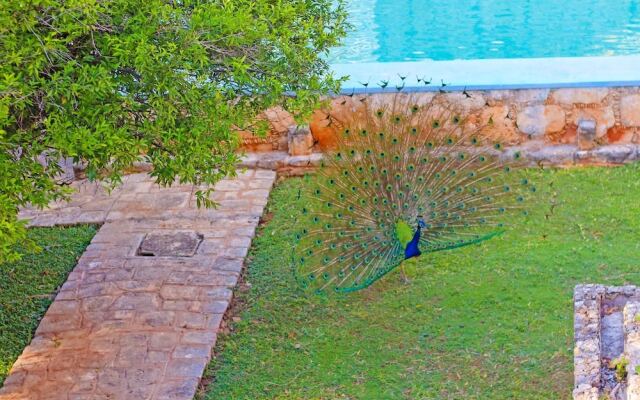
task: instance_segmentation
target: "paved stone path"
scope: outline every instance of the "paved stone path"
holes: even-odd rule
[[[213,198],[219,203],[218,209],[197,209],[195,202],[195,188],[188,185],[160,188],[145,174],[128,175],[122,186],[109,195],[96,185],[86,182],[77,183],[78,192],[70,203],[58,204],[43,212],[26,211],[20,216],[31,219],[31,225],[44,226],[84,223],[103,223],[42,320],[31,343],[16,362],[0,393],[0,399],[96,400],[103,399],[192,399],[204,369],[210,359],[222,317],[229,304],[246,255],[275,177],[274,171],[249,170],[235,179],[218,182]],[[170,235],[179,234],[183,237],[202,239],[192,257],[137,255],[139,246],[145,237],[162,235],[168,252],[173,251]]]

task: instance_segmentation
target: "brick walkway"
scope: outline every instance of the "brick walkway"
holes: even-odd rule
[[[194,187],[183,185],[167,188],[156,187],[145,174],[128,175],[122,186],[109,196],[96,185],[85,182],[78,183],[78,192],[71,203],[58,204],[43,212],[24,211],[21,217],[30,218],[32,225],[45,226],[84,223],[103,223],[41,322],[31,343],[16,362],[0,393],[0,399],[96,400],[103,399],[192,399],[204,369],[210,358],[222,317],[230,301],[252,238],[275,178],[274,171],[250,170],[235,179],[218,182],[213,198],[220,204],[218,209],[196,209]],[[201,241],[192,257],[166,256],[181,247],[170,240],[176,235]],[[137,250],[144,238],[155,236],[164,240],[157,249],[159,256],[140,256]]]

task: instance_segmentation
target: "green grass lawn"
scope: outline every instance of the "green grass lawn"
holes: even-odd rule
[[[29,236],[43,248],[41,252],[34,254],[25,254],[20,261],[0,265],[0,387],[12,365],[24,348],[30,341],[39,322],[52,300],[57,288],[62,285],[96,231],[95,226],[79,226],[66,228],[34,228],[29,231]]]
[[[220,336],[218,355],[207,371],[210,382],[201,399],[570,399],[572,387],[573,306],[572,293],[574,285],[585,282],[613,284],[640,283],[640,166],[534,171],[540,194],[527,216],[518,217],[504,235],[480,245],[420,257],[409,284],[403,284],[395,271],[365,291],[330,298],[306,297],[299,292],[287,264],[292,242],[286,232],[292,224],[301,179],[289,179],[274,189],[268,210],[272,219],[262,226],[251,251],[247,279],[252,289],[239,292],[240,311],[231,334]]]

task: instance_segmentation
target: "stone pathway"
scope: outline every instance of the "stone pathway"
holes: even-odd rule
[[[83,223],[103,223],[42,320],[31,343],[15,363],[0,392],[0,399],[96,400],[103,399],[192,399],[205,367],[210,359],[222,317],[228,306],[250,244],[275,178],[275,171],[249,170],[235,179],[218,182],[213,198],[219,203],[218,209],[197,209],[195,202],[195,188],[189,185],[179,185],[169,188],[157,187],[146,174],[128,175],[122,186],[108,196],[99,186],[86,182],[77,183],[78,192],[70,203],[56,204],[46,211],[24,211],[21,216],[30,219],[33,226],[65,225]]]

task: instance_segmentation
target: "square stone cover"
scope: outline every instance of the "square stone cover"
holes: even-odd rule
[[[204,239],[202,235],[196,232],[166,232],[164,233],[150,233],[145,236],[140,245],[137,254],[141,256],[176,257],[190,257],[194,256],[200,243]]]

